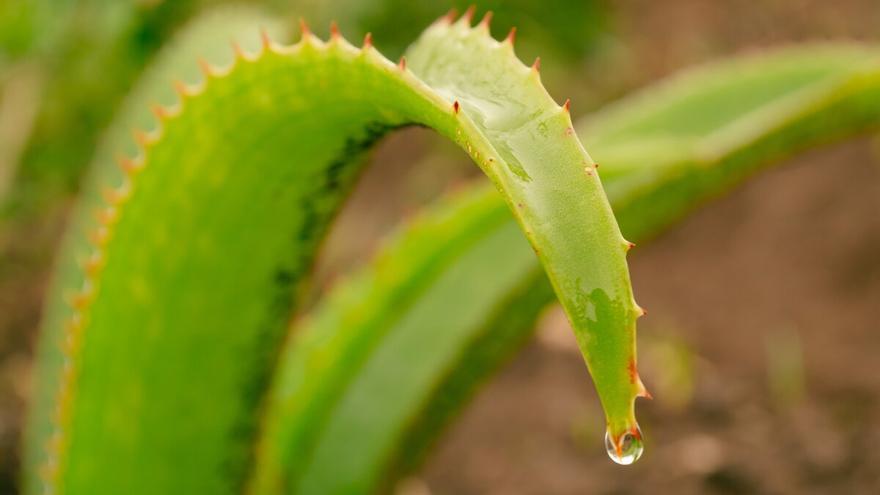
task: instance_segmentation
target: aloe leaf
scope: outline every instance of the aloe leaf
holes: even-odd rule
[[[539,311],[553,299],[552,290],[525,241],[515,230],[502,200],[491,188],[480,186],[431,208],[411,225],[400,231],[373,263],[341,283],[309,315],[296,323],[292,337],[282,354],[262,432],[255,480],[256,492],[317,493],[371,493],[390,486],[400,475],[416,468],[434,438],[483,380],[529,337]],[[704,200],[719,195],[763,167],[803,149],[880,127],[880,67],[874,46],[822,45],[797,47],[742,57],[687,71],[625,99],[585,119],[578,127],[599,160],[606,190],[626,235],[637,241],[647,240]]]
[[[123,173],[116,186],[108,191],[84,244],[82,231],[71,233],[70,250],[82,249],[82,269],[61,266],[44,327],[40,388],[30,426],[31,469],[40,471],[43,481],[27,488],[55,493],[229,493],[241,490],[249,467],[257,415],[281,340],[323,234],[364,162],[368,148],[390,130],[410,124],[432,127],[464,148],[499,189],[540,257],[584,347],[612,427],[622,431],[636,428],[631,406],[637,390],[626,369],[635,360],[634,325],[638,310],[633,302],[622,239],[592,162],[573,133],[567,107],[558,106],[541,86],[537,69],[521,65],[510,45],[490,38],[486,22],[472,28],[469,15],[455,23],[445,18],[429,28],[410,53],[409,66],[389,62],[367,43],[354,48],[335,31],[327,43],[307,33],[295,46],[280,46],[266,37],[259,53],[239,52],[231,67],[207,68],[198,86],[178,85],[179,100],[174,107],[156,107],[156,128],[137,135],[139,154],[118,160]]]

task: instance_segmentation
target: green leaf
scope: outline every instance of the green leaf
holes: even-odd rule
[[[556,104],[541,86],[537,70],[521,65],[509,44],[492,40],[485,24],[472,28],[469,15],[453,24],[444,19],[430,27],[410,52],[410,68],[389,62],[369,45],[357,49],[336,34],[326,44],[306,32],[301,43],[286,48],[267,40],[258,54],[240,53],[230,68],[208,70],[198,87],[179,87],[179,103],[158,110],[155,130],[138,136],[139,155],[121,160],[122,178],[100,163],[95,166],[105,180],[116,180],[88,233],[73,230],[48,308],[41,349],[39,390],[30,426],[28,491],[41,489],[36,472],[41,469],[43,487],[51,493],[228,493],[241,491],[250,465],[258,412],[281,341],[323,234],[362,166],[367,149],[389,130],[408,125],[427,125],[460,144],[496,185],[539,256],[581,340],[613,429],[635,429],[631,403],[637,391],[626,370],[633,361],[636,309],[630,289],[623,242],[592,162],[573,133],[568,110]],[[71,252],[82,255],[82,269],[73,268]]]
[[[390,486],[400,475],[415,468],[442,426],[452,418],[482,381],[528,338],[539,311],[554,298],[549,283],[505,212],[504,202],[488,187],[477,187],[438,204],[396,235],[375,261],[337,287],[308,316],[295,323],[293,337],[283,351],[258,450],[256,485],[272,493],[282,486],[287,493],[371,493]],[[685,72],[632,96],[586,119],[578,128],[601,163],[603,179],[624,232],[637,241],[646,240],[704,201],[725,191],[762,168],[800,150],[880,127],[880,68],[874,47],[823,45],[792,48],[730,60]]]

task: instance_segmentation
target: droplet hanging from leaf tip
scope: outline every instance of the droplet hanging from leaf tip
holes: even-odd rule
[[[616,463],[622,465],[629,465],[634,463],[640,458],[644,451],[644,446],[640,430],[637,425],[632,431],[628,431],[624,433],[616,440],[610,431],[606,431],[605,440],[606,451],[610,458]]]

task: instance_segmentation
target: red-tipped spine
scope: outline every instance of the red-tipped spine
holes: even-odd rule
[[[472,4],[468,8],[463,15],[462,18],[466,23],[470,25],[473,19],[476,10],[476,6]]]
[[[403,71],[405,71],[407,66],[407,64],[405,56],[402,56],[399,61],[398,64],[399,69]]]
[[[203,75],[206,79],[212,77],[214,74],[214,69],[206,59],[202,57],[198,57],[197,62],[201,71]]]
[[[127,174],[132,174],[139,171],[142,167],[141,164],[134,160],[123,155],[121,155],[116,158],[116,162],[122,171]]]
[[[190,93],[189,89],[180,79],[175,79],[173,82],[174,89],[177,94],[181,100],[185,99]]]
[[[330,36],[331,40],[338,40],[340,37],[340,33],[339,28],[337,22],[334,20],[330,22]]]
[[[514,45],[516,37],[517,28],[514,26],[512,26],[505,39],[505,43],[506,42],[511,45]]]
[[[563,110],[567,113],[570,113],[571,101],[570,99],[566,99],[566,100],[562,106]]]
[[[490,10],[485,13],[483,17],[479,23],[479,26],[487,30],[490,28],[491,21],[493,16],[493,12]]]
[[[536,57],[536,58],[531,67],[534,72],[539,72],[540,70],[541,62],[540,57]]]
[[[445,15],[440,18],[440,21],[449,24],[453,23],[456,20],[458,13],[457,9],[453,8],[452,7]]]
[[[302,39],[306,39],[307,38],[311,35],[311,31],[309,27],[304,18],[299,18],[299,23],[301,34]]]
[[[247,58],[246,54],[241,46],[236,40],[232,40],[231,43],[232,48],[236,58],[242,59],[246,59]]]
[[[262,48],[264,52],[270,50],[272,46],[272,42],[271,38],[267,29],[263,27],[260,30],[260,36]]]
[[[132,133],[133,138],[137,144],[144,148],[148,146],[152,142],[148,134],[138,129],[134,129]]]
[[[363,49],[368,49],[372,47],[373,45],[373,41],[371,32],[367,32],[364,38],[363,43]]]

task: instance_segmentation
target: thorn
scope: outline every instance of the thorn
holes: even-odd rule
[[[648,312],[647,310],[639,306],[637,306],[637,310],[639,314],[638,317],[640,318],[646,316],[647,316]]]
[[[167,119],[170,115],[170,114],[166,108],[158,104],[152,104],[150,109],[153,114],[159,121],[163,121]]]
[[[247,58],[246,54],[241,46],[236,40],[232,40],[231,43],[232,48],[236,58],[245,59]]]
[[[363,43],[363,49],[368,49],[372,47],[373,43],[372,38],[372,34],[369,32],[367,32],[364,38]]]
[[[112,205],[117,203],[119,199],[118,194],[116,190],[110,187],[104,187],[102,190],[102,194],[104,201],[108,204]]]
[[[190,93],[188,88],[185,83],[178,79],[174,79],[173,83],[175,91],[178,95],[181,100],[185,99]]]
[[[594,163],[594,167],[597,169],[599,168],[600,164],[598,163]]]
[[[262,46],[263,52],[270,50],[273,43],[269,34],[266,28],[262,27],[260,30],[260,35]]]
[[[562,107],[563,109],[566,113],[570,113],[571,101],[570,99],[566,99]]]
[[[142,147],[146,147],[150,144],[151,140],[148,134],[141,130],[136,129],[131,132],[136,143]]]
[[[459,113],[460,109],[460,105],[458,101],[459,100],[455,100],[453,104],[454,113],[457,114]]]
[[[302,39],[306,39],[307,38],[311,35],[311,31],[304,18],[300,17],[299,20],[299,24],[301,32]]]
[[[638,386],[637,396],[651,400],[654,398],[647,389],[643,383],[640,376],[637,381],[637,388]]]
[[[120,203],[125,200],[130,192],[130,186],[128,181],[124,181],[118,188],[106,187],[102,189],[102,195],[107,205],[112,206],[118,205]]]
[[[536,58],[531,67],[535,72],[539,72],[540,70],[540,57],[536,57]]]
[[[100,251],[96,250],[83,262],[83,269],[88,275],[93,276],[98,272],[103,265],[103,257]]]
[[[407,65],[405,56],[402,56],[399,61],[398,66],[400,70],[405,71]]]
[[[510,43],[508,44],[513,45],[515,42],[517,28],[514,25],[510,30],[506,38],[505,37],[505,42]]]
[[[629,241],[625,241],[625,250],[628,251],[635,247],[637,245],[634,243]]]
[[[109,238],[109,231],[106,227],[100,226],[94,230],[89,233],[89,239],[94,246],[99,248],[104,246]]]
[[[462,18],[469,26],[471,23],[476,10],[476,6],[472,3],[467,9],[463,15]]]
[[[202,73],[206,79],[212,77],[215,73],[214,69],[206,59],[202,57],[198,57],[197,61],[199,66]]]
[[[449,24],[453,23],[456,19],[458,13],[456,9],[452,8],[437,21]]]
[[[139,171],[142,167],[142,163],[139,163],[135,160],[128,157],[124,155],[119,155],[116,159],[117,164],[122,171],[127,174],[131,174]]]
[[[91,290],[84,289],[76,292],[69,293],[67,297],[68,303],[71,307],[77,310],[81,310],[88,305],[91,299],[92,294]]]
[[[111,224],[116,221],[117,215],[117,210],[112,206],[108,206],[104,208],[96,209],[93,215],[100,225],[106,226]]]
[[[487,30],[490,28],[491,21],[493,16],[493,12],[489,9],[484,15],[479,24],[481,27]]]
[[[339,28],[337,23],[334,19],[330,23],[330,36],[331,40],[335,40],[339,39],[340,35]]]

